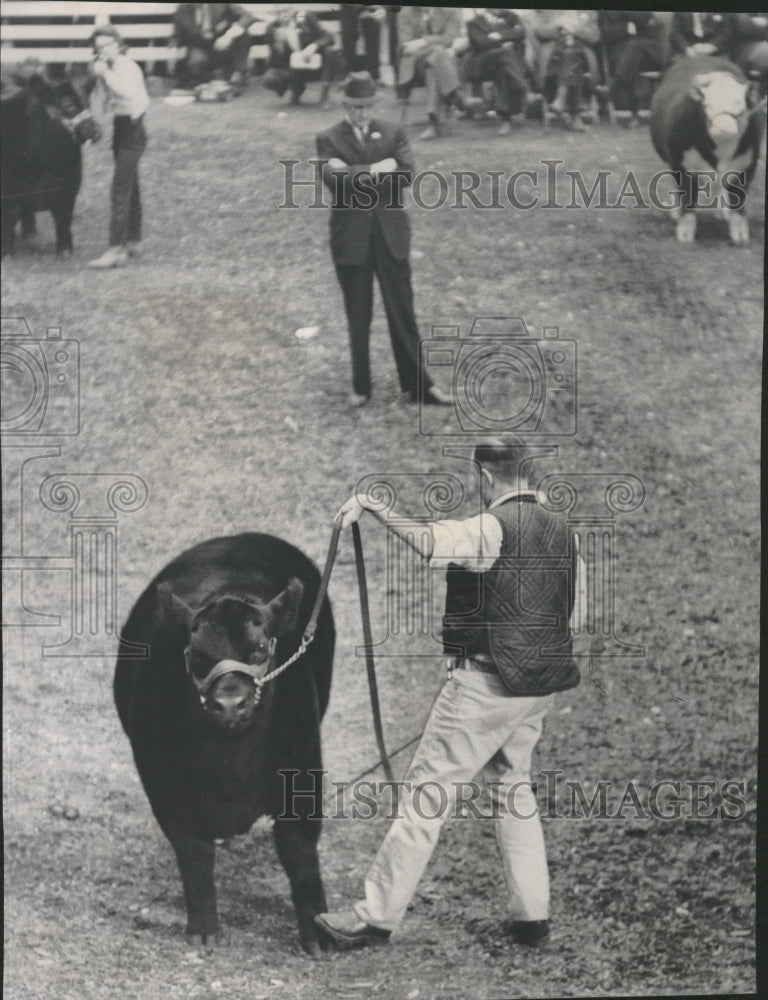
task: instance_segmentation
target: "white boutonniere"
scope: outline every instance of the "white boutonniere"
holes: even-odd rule
[[[381,133],[377,131],[373,131],[370,135],[370,140],[375,141],[380,140],[382,137]]]

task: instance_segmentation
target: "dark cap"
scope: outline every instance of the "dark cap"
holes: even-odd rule
[[[346,103],[356,106],[365,106],[374,102],[376,98],[376,87],[374,79],[368,71],[350,73],[344,82],[344,94],[343,98]]]

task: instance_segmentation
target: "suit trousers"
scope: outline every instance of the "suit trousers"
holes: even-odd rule
[[[420,335],[415,317],[410,264],[407,259],[398,260],[392,255],[374,217],[368,256],[360,265],[335,264],[336,272],[343,294],[348,327],[352,366],[353,391],[359,395],[370,396],[371,382],[369,352],[370,331],[373,309],[373,277],[377,277],[385,309],[399,381],[402,390],[416,394],[419,386],[419,351]],[[425,392],[432,383],[426,379],[422,382]]]
[[[402,919],[437,842],[442,824],[468,796],[466,784],[482,771],[490,796],[497,843],[501,854],[512,919],[525,921],[549,919],[549,877],[542,829],[530,780],[531,753],[542,731],[544,715],[552,707],[555,696],[512,697],[499,676],[457,669],[438,695],[406,778],[412,787],[403,789],[395,818],[365,879],[365,898],[354,906],[356,914],[369,925],[392,931]]]
[[[111,188],[111,209],[109,235],[109,246],[121,246],[128,242],[138,242],[142,237],[142,212],[138,173],[139,160],[146,146],[146,135],[142,118],[135,122],[127,116],[116,116],[114,120],[113,151],[115,164]]]

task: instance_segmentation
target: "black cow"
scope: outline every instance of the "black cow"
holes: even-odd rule
[[[17,72],[4,78],[1,98],[2,194],[2,253],[13,251],[16,227],[20,220],[26,236],[35,231],[34,214],[40,211],[51,211],[55,224],[57,254],[72,253],[71,225],[75,201],[82,181],[82,160],[81,145],[86,141],[99,139],[100,132],[79,86],[69,79],[51,83],[38,69],[28,73]]]
[[[689,243],[695,240],[696,224],[695,210],[704,199],[712,207],[718,207],[727,220],[731,242],[738,244],[748,243],[749,231],[745,210],[746,194],[755,172],[765,123],[765,106],[748,107],[749,84],[741,70],[727,59],[715,56],[682,56],[665,74],[652,100],[650,129],[654,147],[663,160],[678,174],[681,198],[676,233],[677,241]],[[714,184],[705,175],[714,171]]]
[[[219,931],[214,882],[214,840],[246,833],[259,816],[273,816],[277,853],[288,875],[303,949],[316,956],[321,946],[312,917],[326,907],[316,848],[320,832],[320,776],[309,773],[321,769],[320,723],[328,702],[335,637],[332,613],[327,596],[323,602],[314,641],[297,661],[259,691],[259,680],[297,650],[318,591],[320,575],[312,562],[295,547],[271,535],[252,533],[206,541],[180,555],[161,571],[137,601],[123,630],[114,683],[115,703],[153,812],[175,852],[183,884],[187,913],[187,940],[194,946],[215,944]],[[147,645],[148,657],[138,658],[130,643]],[[311,789],[316,796],[297,793]]]

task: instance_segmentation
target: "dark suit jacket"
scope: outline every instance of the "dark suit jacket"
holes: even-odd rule
[[[317,152],[320,159],[340,158],[348,165],[344,169],[332,170],[327,164],[323,166],[323,180],[333,194],[330,223],[332,256],[337,265],[363,264],[377,230],[381,233],[393,257],[398,260],[407,259],[410,251],[410,223],[405,211],[402,191],[412,180],[413,166],[411,149],[404,130],[389,122],[372,118],[365,144],[359,142],[349,121],[345,119],[317,136]],[[393,156],[398,166],[397,174],[385,176],[374,185],[370,176],[370,164]]]
[[[693,33],[693,13],[675,11],[672,20],[671,45],[674,52],[683,53],[687,47],[698,42],[706,42],[717,46],[717,54],[728,54],[731,48],[733,27],[732,17],[728,14],[705,12],[701,14],[703,36],[699,37]]]

